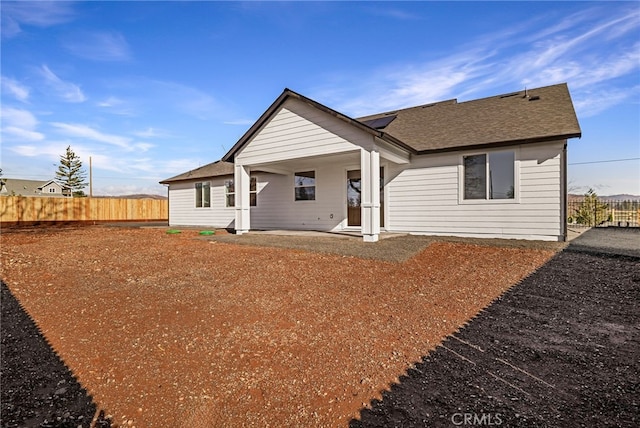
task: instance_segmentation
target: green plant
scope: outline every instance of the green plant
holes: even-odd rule
[[[597,226],[607,221],[611,221],[611,215],[608,211],[609,209],[609,205],[600,201],[596,193],[593,189],[589,189],[589,191],[584,195],[584,199],[574,211],[574,215],[576,223],[589,226]]]

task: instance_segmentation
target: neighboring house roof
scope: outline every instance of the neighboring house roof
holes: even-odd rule
[[[196,179],[213,177],[230,175],[234,175],[234,164],[230,162],[220,161],[211,163],[178,175],[164,180],[159,183],[164,184],[168,184],[172,182],[191,180]]]
[[[39,196],[56,196],[48,193],[42,193],[43,188],[53,183],[60,187],[60,188],[68,190],[69,187],[56,182],[53,180],[44,181],[40,180],[29,180],[10,178],[0,178],[1,183],[0,194],[5,195]],[[57,195],[62,195],[61,193]]]

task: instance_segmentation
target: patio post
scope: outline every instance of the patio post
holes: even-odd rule
[[[242,165],[236,164],[234,172],[235,198],[235,231],[237,235],[244,234],[250,230],[250,177],[249,168]]]
[[[375,242],[379,240],[380,226],[380,194],[379,190],[380,182],[380,166],[379,153],[375,151],[368,151],[361,148],[361,178],[362,182],[361,191],[361,216],[362,220],[361,224],[363,239],[366,242]]]

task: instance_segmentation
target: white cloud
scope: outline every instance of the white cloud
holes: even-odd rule
[[[38,124],[38,121],[34,115],[30,112],[26,110],[9,107],[3,105],[1,110],[2,114],[3,124],[8,124],[14,126],[25,128],[32,129]]]
[[[145,130],[132,132],[134,133],[132,134],[141,138],[165,138],[170,136],[170,134],[166,131],[155,128],[150,127]]]
[[[159,184],[154,185],[153,182],[142,185],[106,185],[94,187],[94,195],[107,196],[135,195],[140,194],[160,195],[165,196],[167,195],[167,191],[165,187]]]
[[[34,144],[23,144],[9,147],[10,150],[22,156],[29,157],[46,157],[53,160],[59,160],[59,158],[64,152],[69,143],[65,141],[42,141],[36,145]],[[74,147],[74,151],[78,152]]]
[[[125,102],[117,97],[111,96],[106,99],[97,103],[97,106],[102,107],[114,107],[122,105]]]
[[[255,122],[255,120],[249,119],[237,119],[239,120],[224,121],[223,123],[227,125],[243,125],[241,126],[253,125]]]
[[[2,120],[2,140],[19,141],[39,141],[44,139],[44,135],[36,130],[38,123],[38,121],[32,113],[26,110],[13,108],[12,107],[2,106],[1,110]]]
[[[38,147],[31,145],[17,145],[19,146],[14,146],[10,147],[11,150],[18,154],[22,156],[28,157],[32,157],[37,156],[41,154],[38,149]]]
[[[139,151],[141,152],[145,152],[156,146],[154,144],[141,142],[142,143],[137,143],[133,144],[133,147]]]
[[[29,88],[23,85],[20,82],[2,75],[1,80],[2,92],[11,94],[15,98],[19,101],[27,102],[29,97],[30,92]]]
[[[2,131],[4,135],[9,134],[16,139],[20,140],[33,141],[38,141],[44,139],[44,135],[38,132],[10,126],[8,127],[3,127]]]
[[[67,40],[64,44],[65,48],[73,54],[80,57],[92,60],[101,61],[125,61],[131,59],[131,54],[129,46],[125,38],[121,33],[113,32],[88,32],[80,34],[74,34],[72,39]]]
[[[640,46],[633,34],[639,30],[640,10],[625,10],[606,14],[598,7],[593,7],[553,22],[553,16],[534,16],[529,21],[519,22],[495,33],[478,37],[452,55],[433,58],[423,62],[399,63],[372,70],[365,77],[360,73],[339,72],[340,76],[329,80],[328,86],[317,88],[309,95],[352,116],[357,116],[454,98],[491,96],[502,91],[507,92],[532,87],[568,82],[574,97],[580,98],[580,91],[615,92],[621,78],[640,72]],[[626,99],[621,93],[607,97],[610,103],[603,103],[607,108]],[[589,112],[597,111],[590,107]]]
[[[633,100],[637,100],[640,95],[640,85],[632,88],[616,89],[611,88],[579,91],[577,95],[573,97],[574,106],[579,117],[584,118],[594,116],[616,105]]]
[[[640,10],[623,10],[617,14],[605,13],[598,7],[593,7],[556,21],[549,21],[549,16],[534,16],[529,21],[521,22],[492,34],[481,36],[447,56],[421,62],[401,63],[372,70],[367,76],[346,73],[330,82],[327,87],[316,88],[312,96],[354,117],[453,98],[494,95],[499,92],[568,82],[582,114],[594,114],[628,99],[630,93],[636,93],[629,89],[614,90],[614,80],[640,73],[640,46],[633,34],[639,32]],[[607,94],[599,106],[589,102],[587,92]]]
[[[58,129],[63,135],[70,137],[77,137],[104,143],[120,147],[127,150],[132,150],[133,148],[131,139],[127,137],[103,133],[88,126],[80,124],[73,124],[56,122],[52,122],[51,125]]]
[[[376,5],[379,7],[369,8],[369,12],[373,15],[381,16],[385,18],[389,18],[407,21],[408,20],[412,21],[422,19],[420,16],[404,11],[398,8],[392,8],[388,7],[393,3],[384,3]]]
[[[46,83],[55,93],[65,101],[75,103],[84,102],[86,98],[79,86],[70,82],[63,81],[44,64],[39,70],[40,74],[44,77]]]
[[[184,113],[195,117],[201,120],[212,120],[222,108],[213,97],[195,88],[175,82],[157,81],[153,81],[154,90],[163,97],[164,103],[175,106],[179,110]]]
[[[108,113],[124,116],[135,116],[136,112],[134,108],[126,101],[120,98],[114,96],[110,96],[103,100],[96,103],[96,106],[105,109]]]
[[[56,1],[18,1],[14,2],[2,2],[2,37],[14,37],[23,31],[21,25],[28,26],[47,27],[71,21],[75,16],[71,3]]]

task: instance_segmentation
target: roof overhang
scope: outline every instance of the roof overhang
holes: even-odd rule
[[[399,140],[381,131],[375,129],[355,119],[341,113],[289,89],[286,87],[282,93],[238,141],[222,158],[221,161],[233,162],[237,153],[261,130],[272,117],[284,104],[290,98],[298,100],[326,113],[390,144],[397,146],[406,151],[413,152],[408,146]]]
[[[424,155],[467,150],[480,150],[492,148],[500,148],[518,145],[540,143],[565,140],[572,138],[581,138],[581,132],[579,133],[574,133],[562,135],[537,138],[522,139],[505,141],[498,141],[476,144],[455,146],[444,148],[425,150],[415,152],[416,155]]]

